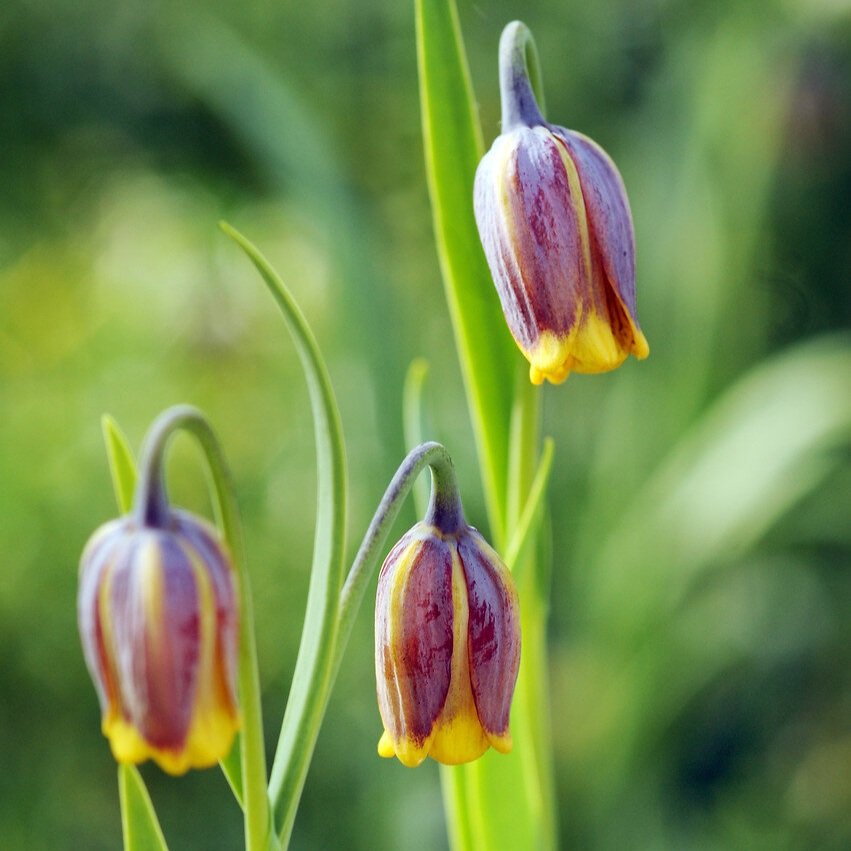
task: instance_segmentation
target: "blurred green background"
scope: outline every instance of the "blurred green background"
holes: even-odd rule
[[[410,359],[423,354],[431,363],[427,400],[435,436],[454,453],[472,522],[485,526],[471,435],[434,251],[420,141],[412,3],[371,0],[136,3],[90,0],[7,0],[0,9],[0,759],[0,844],[5,849],[116,849],[121,844],[115,773],[75,631],[76,560],[89,533],[115,512],[100,434],[100,414],[111,412],[137,447],[153,416],[171,403],[192,402],[208,412],[234,467],[253,573],[269,749],[274,746],[301,631],[315,500],[312,433],[305,388],[290,341],[259,278],[215,225],[225,217],[262,247],[295,292],[329,361],[349,442],[352,553],[404,449],[400,389]],[[845,849],[851,847],[851,343],[851,10],[842,0],[602,0],[596,3],[458,2],[487,143],[498,133],[496,46],[504,23],[521,15],[538,38],[550,119],[596,138],[620,164],[632,201],[638,241],[640,317],[652,349],[649,361],[545,390],[546,429],[558,442],[552,486],[552,712],[562,845],[565,849]],[[359,618],[318,744],[292,842],[297,849],[442,849],[446,843],[435,764],[412,771],[378,757],[369,604]],[[172,779],[147,766],[144,772],[173,850],[239,848],[242,821],[218,770]],[[200,511],[209,510],[194,449],[177,441],[170,473],[174,499]]]

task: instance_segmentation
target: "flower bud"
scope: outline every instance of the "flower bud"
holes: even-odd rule
[[[579,133],[545,122],[536,102],[525,65],[525,47],[530,37],[525,27],[516,21],[505,29],[500,46],[503,131],[477,168],[474,191],[474,209],[481,240],[510,331],[530,364],[530,381],[562,383],[571,371],[590,373],[609,371],[620,365],[631,352],[640,359],[648,356],[649,346],[637,322],[635,292],[635,247],[631,212],[622,179],[612,160],[596,143]]]
[[[232,566],[227,552],[215,528],[186,512],[162,508],[155,524],[143,521],[137,513],[109,522],[94,532],[81,558],[78,600],[78,622],[85,658],[99,696],[102,712],[102,729],[118,762],[137,763],[152,757],[166,772],[177,774],[216,763],[229,753],[239,722],[236,694],[238,615]]]
[[[379,709],[385,730],[377,750],[382,757],[396,756],[405,766],[417,766],[428,756],[445,764],[459,764],[479,758],[490,746],[503,753],[510,751],[509,712],[520,660],[520,634],[518,601],[512,578],[496,553],[474,528],[461,521],[452,532],[438,527],[433,516],[413,527],[394,547],[383,564],[379,577],[376,606],[376,672]]]

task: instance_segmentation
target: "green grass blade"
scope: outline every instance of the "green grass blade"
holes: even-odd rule
[[[128,513],[131,507],[137,474],[135,460],[127,439],[115,420],[107,414],[102,417],[101,424],[113,487],[119,509],[122,514]]]
[[[237,801],[241,808],[245,808],[244,794],[242,780],[242,734],[235,736],[233,747],[230,752],[224,759],[220,761],[220,766]]]
[[[123,764],[118,769],[119,794],[121,810],[123,842],[125,851],[169,851],[149,795],[140,774],[134,766]]]
[[[492,536],[499,550],[504,546],[508,442],[507,426],[510,416],[513,366],[518,356],[511,341],[479,240],[472,209],[473,183],[476,169],[484,149],[454,0],[416,0],[417,45],[425,158],[438,254],[471,414],[483,478]]]
[[[221,223],[222,230],[238,244],[258,270],[282,312],[297,349],[308,385],[314,422],[317,457],[317,512],[313,559],[304,626],[297,661],[270,780],[269,790],[279,835],[284,846],[288,843],[298,804],[332,684],[338,627],[339,598],[344,572],[346,464],[340,417],[327,369],[311,330],[289,291],[258,249],[229,225]]]
[[[541,456],[526,502],[505,552],[505,561],[508,567],[515,572],[515,579],[519,584],[522,580],[522,567],[526,562],[525,558],[537,538],[538,527],[543,514],[546,491],[554,454],[554,441],[549,437],[545,439]]]

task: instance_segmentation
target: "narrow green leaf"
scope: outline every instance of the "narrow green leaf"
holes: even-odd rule
[[[509,540],[514,534],[530,492],[537,465],[542,402],[542,388],[532,385],[525,365],[515,371],[511,416],[509,427],[509,449],[506,506],[506,536]]]
[[[136,465],[132,451],[125,436],[115,420],[110,415],[104,414],[101,421],[102,431],[106,449],[114,492],[121,514],[128,513],[131,507],[136,481]]]
[[[465,384],[484,482],[492,536],[499,550],[504,547],[508,443],[513,368],[518,356],[506,326],[481,246],[473,214],[472,200],[475,171],[484,149],[454,0],[416,0],[417,44],[425,158],[438,254]]]
[[[541,458],[524,507],[505,552],[505,560],[508,567],[515,572],[515,579],[519,584],[522,579],[522,569],[526,562],[525,556],[529,553],[536,539],[539,524],[545,503],[545,496],[554,454],[554,440],[548,436],[544,442]]]
[[[340,417],[327,369],[311,330],[291,294],[268,262],[253,244],[226,223],[221,223],[222,230],[239,245],[257,269],[278,305],[296,346],[308,386],[314,422],[317,458],[317,514],[308,601],[300,647],[270,779],[269,790],[281,842],[285,847],[288,842],[309,765],[332,685],[338,629],[339,596],[343,581],[346,514],[346,464]]]
[[[244,794],[242,780],[242,732],[235,737],[233,745],[230,752],[224,759],[220,761],[220,766],[231,789],[240,807],[245,808]]]
[[[135,766],[123,764],[118,767],[118,777],[124,851],[169,851],[151,800],[141,776]]]

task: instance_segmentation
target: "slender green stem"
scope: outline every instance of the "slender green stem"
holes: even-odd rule
[[[540,554],[536,554],[536,563],[529,564],[522,584],[527,600],[526,608],[521,613],[525,661],[525,673],[519,678],[514,717],[518,725],[518,734],[523,730],[527,740],[522,753],[525,773],[535,796],[530,796],[540,835],[535,846],[536,850],[549,851],[558,847],[558,828],[557,824],[549,688],[549,669],[547,635],[547,622],[549,611],[549,595],[536,594],[529,590],[534,586],[540,587]]]
[[[556,846],[556,831],[549,712],[546,624],[549,607],[549,587],[542,582],[537,548],[525,546],[526,553],[512,552],[512,564],[521,600],[521,621],[523,630],[524,658],[512,720],[518,746],[521,750],[523,772],[531,806],[540,830],[538,848],[553,850]],[[528,511],[535,511],[536,473],[542,398],[541,389],[530,384],[525,375],[517,381],[512,419],[510,480],[509,491],[523,494],[524,504]],[[527,513],[523,509],[512,512],[511,540],[520,542]]]
[[[157,488],[162,488],[162,458],[166,444],[176,431],[182,430],[192,435],[198,442],[203,452],[213,488],[215,512],[234,563],[240,607],[239,687],[240,708],[242,716],[241,747],[242,789],[245,818],[245,839],[247,851],[265,851],[274,848],[269,801],[266,789],[266,772],[259,678],[254,630],[253,606],[241,527],[231,474],[219,442],[204,415],[197,409],[187,405],[169,408],[157,418],[149,430],[143,451],[135,503],[137,511],[141,502]],[[154,503],[158,503],[164,494],[154,493]]]
[[[443,801],[450,847],[454,851],[474,851],[477,847],[476,838],[479,834],[474,829],[472,820],[476,812],[470,797],[470,780],[468,766],[461,766],[439,765]]]

